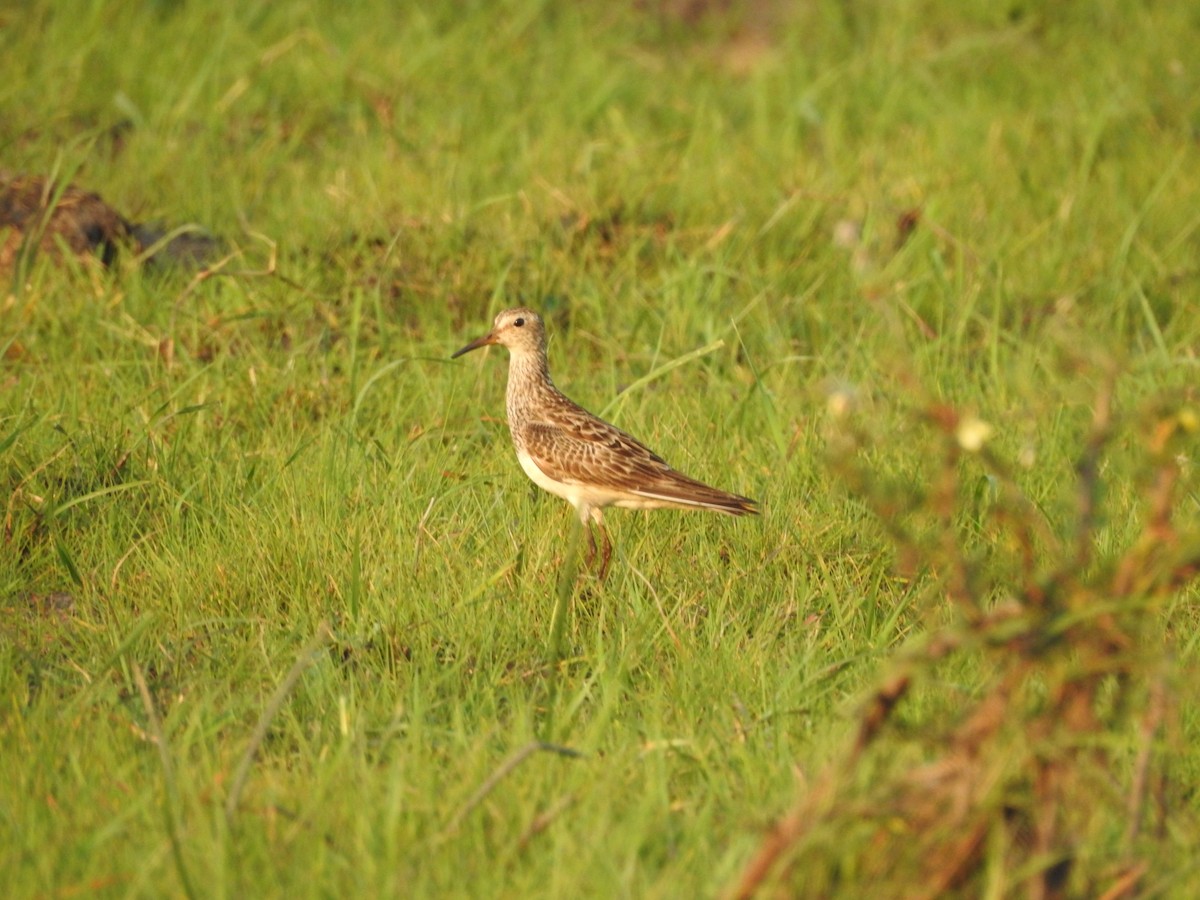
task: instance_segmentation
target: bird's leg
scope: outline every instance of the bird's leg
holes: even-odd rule
[[[603,548],[602,557],[598,573],[598,579],[602,582],[606,579],[612,554],[613,545],[606,529],[601,522],[598,525],[603,541]]]
[[[595,539],[593,533],[593,521],[588,517],[584,522],[588,545],[588,552],[585,561],[585,568],[591,568],[596,556],[597,549]]]

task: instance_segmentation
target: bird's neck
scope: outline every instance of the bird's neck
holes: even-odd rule
[[[530,410],[538,407],[546,393],[558,393],[549,376],[547,361],[544,354],[526,353],[513,353],[510,359],[506,398],[507,413],[510,427],[518,427],[529,419]]]

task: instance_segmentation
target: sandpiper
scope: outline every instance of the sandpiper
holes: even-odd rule
[[[709,486],[675,471],[664,460],[630,435],[590,413],[563,395],[553,384],[548,369],[545,328],[541,316],[527,308],[513,308],[497,314],[491,331],[455,352],[451,359],[486,345],[501,344],[509,349],[510,361],[506,400],[508,423],[521,467],[535,484],[572,504],[586,529],[589,551],[586,564],[590,567],[598,554],[592,525],[599,529],[603,542],[598,576],[602,580],[607,573],[613,547],[603,523],[602,509],[609,506],[640,509],[662,508],[707,509],[731,515],[757,514],[756,501]]]

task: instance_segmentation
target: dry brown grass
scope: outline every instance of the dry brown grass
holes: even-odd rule
[[[832,763],[770,832],[730,893],[739,898],[768,894],[822,896],[870,886],[871,896],[1015,895],[1036,898],[1083,896],[1112,898],[1137,895],[1152,862],[1145,851],[1165,824],[1169,785],[1164,762],[1174,716],[1167,645],[1158,613],[1164,600],[1194,581],[1200,561],[1200,534],[1176,523],[1175,510],[1187,464],[1181,450],[1194,438],[1198,420],[1192,409],[1154,409],[1125,424],[1144,439],[1141,532],[1116,559],[1096,558],[1102,502],[1101,461],[1115,438],[1111,382],[1095,396],[1090,434],[1076,468],[1075,525],[1061,538],[1022,491],[1007,465],[976,439],[979,424],[947,405],[929,404],[919,413],[941,451],[928,494],[902,505],[855,459],[868,439],[852,429],[839,435],[836,457],[848,482],[875,507],[893,537],[901,567],[928,578],[933,605],[954,607],[953,623],[935,627],[913,648],[906,650],[861,709],[855,736],[843,757]],[[994,489],[982,552],[968,550],[961,523],[969,487],[982,473]],[[940,674],[965,666],[977,675],[970,695],[930,716],[916,699]],[[1082,855],[1080,847],[1114,847],[1105,860]]]

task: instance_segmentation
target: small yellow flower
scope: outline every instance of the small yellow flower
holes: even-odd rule
[[[857,393],[853,385],[843,382],[837,382],[828,386],[826,395],[827,411],[832,418],[837,419],[843,418],[853,411],[856,405]]]
[[[994,433],[993,427],[985,421],[973,416],[963,418],[958,424],[955,435],[960,446],[967,452],[974,453],[979,452]]]

